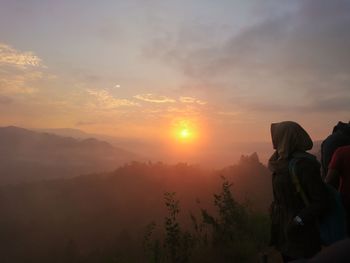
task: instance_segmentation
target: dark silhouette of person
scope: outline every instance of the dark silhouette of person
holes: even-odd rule
[[[330,246],[324,249],[312,258],[308,260],[300,260],[292,261],[292,263],[349,263],[350,261],[350,239],[347,239],[337,242]]]
[[[269,160],[269,168],[272,172],[273,200],[270,211],[271,215],[271,238],[270,245],[274,246],[277,250],[281,252],[284,262],[288,262],[297,259],[309,258],[316,254],[321,248],[320,234],[317,225],[317,218],[327,210],[327,194],[325,186],[322,181],[320,173],[320,165],[314,156],[305,152],[313,147],[313,143],[310,137],[304,129],[297,123],[289,121],[284,122],[276,123],[271,124],[271,132],[273,147],[275,151]],[[296,188],[289,171],[290,160],[297,158],[296,169],[300,184],[306,194],[310,204],[306,206]]]
[[[337,125],[333,128],[332,134],[330,135],[322,142],[321,147],[321,156],[322,172],[322,176],[325,178],[327,174],[328,170],[328,166],[331,160],[333,154],[337,148],[341,146],[350,145],[350,123],[344,123],[339,121]]]
[[[347,231],[349,237],[350,231],[350,145],[337,148],[333,155],[328,167],[328,171],[327,175],[325,179],[326,183],[332,185],[339,190],[344,208],[345,208],[347,219]]]

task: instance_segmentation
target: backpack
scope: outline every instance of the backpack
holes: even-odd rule
[[[330,203],[328,211],[318,219],[318,226],[321,240],[322,244],[327,246],[347,237],[346,228],[346,217],[344,208],[342,204],[341,198],[339,192],[328,184],[324,184],[326,190],[329,198]],[[315,157],[309,154],[303,153],[305,154],[299,154],[294,156],[289,163],[289,173],[297,192],[302,199],[305,206],[308,206],[310,203],[308,198],[302,187],[298,176],[296,172],[297,163],[301,160],[306,158],[311,160],[317,161]]]

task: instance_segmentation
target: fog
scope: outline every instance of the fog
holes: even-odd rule
[[[152,161],[158,157],[152,156],[148,159],[142,154],[119,148],[108,142],[93,138],[75,138],[54,134],[50,131],[33,131],[17,127],[0,128],[1,153],[0,158],[1,181],[0,194],[0,208],[2,212],[0,219],[0,248],[1,262],[105,262],[148,262],[148,253],[144,248],[144,240],[147,235],[147,226],[155,226],[152,234],[155,241],[166,244],[168,231],[164,224],[165,220],[169,215],[165,193],[172,195],[172,201],[179,202],[175,225],[181,226],[181,232],[194,238],[198,228],[194,227],[194,217],[203,228],[206,213],[220,221],[220,212],[215,201],[215,194],[219,196],[225,181],[234,184],[229,188],[233,195],[231,202],[237,202],[237,209],[243,209],[252,219],[261,214],[261,219],[254,221],[248,220],[258,229],[266,224],[266,215],[272,194],[269,171],[261,162],[257,153],[239,156],[232,153],[231,164],[220,168],[201,163]],[[202,262],[204,249],[210,252],[211,259],[226,262],[215,248],[210,245],[206,248],[198,241],[191,251],[198,256],[191,258],[192,262]],[[261,235],[258,243],[250,238],[246,245],[252,248],[247,250],[249,261],[258,255],[258,248],[268,239],[268,234]],[[162,250],[162,262],[170,262],[166,246]],[[207,222],[208,240],[211,232]],[[226,147],[228,151],[234,145]],[[187,244],[182,241],[178,244]],[[248,235],[245,231],[242,235]]]

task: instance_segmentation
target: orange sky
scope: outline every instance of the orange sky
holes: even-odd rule
[[[270,141],[269,128],[271,122],[293,120],[302,124],[315,140],[326,138],[338,120],[349,121],[350,82],[349,29],[350,6],[348,1],[276,1],[233,1],[221,3],[204,0],[198,9],[198,0],[167,2],[151,1],[146,5],[139,0],[90,3],[79,1],[49,1],[42,3],[31,1],[20,3],[4,0],[0,13],[0,126],[13,125],[30,128],[74,128],[89,132],[156,142],[167,147],[199,149],[238,142]],[[174,126],[179,121],[188,122],[194,137],[187,145],[174,135]]]

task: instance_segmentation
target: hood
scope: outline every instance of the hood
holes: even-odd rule
[[[271,135],[272,139],[273,147],[276,151],[278,158],[276,159],[287,159],[295,152],[301,151],[302,152],[309,150],[313,147],[313,142],[308,134],[298,123],[290,121],[286,121],[278,123],[271,123]]]
[[[346,123],[339,121],[337,125],[333,128],[333,134],[339,132],[344,134],[350,136],[350,122],[348,123]]]

